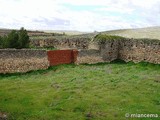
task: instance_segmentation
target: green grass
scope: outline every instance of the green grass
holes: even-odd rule
[[[160,115],[160,65],[156,65],[152,64],[144,63],[135,64],[131,63],[115,62],[109,63],[111,64],[104,63],[92,65],[63,65],[52,67],[47,70],[42,71],[36,71],[23,74],[18,73],[14,74],[0,75],[0,112],[5,112],[9,116],[9,120],[77,120],[126,120],[125,113],[144,113],[148,114],[152,113]],[[151,118],[135,118],[141,120],[151,120]]]

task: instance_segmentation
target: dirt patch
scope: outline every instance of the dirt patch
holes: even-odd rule
[[[159,83],[160,83],[160,78],[159,80],[160,76],[155,76],[155,78],[154,82]]]
[[[0,120],[7,120],[7,114],[3,112],[0,112]]]

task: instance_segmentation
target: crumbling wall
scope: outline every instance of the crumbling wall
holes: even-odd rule
[[[105,42],[100,44],[100,48],[101,56],[102,56],[104,61],[107,62],[109,62],[117,59],[118,54],[119,50],[118,52],[119,45],[119,41],[117,40],[109,40],[105,41]]]
[[[139,62],[143,61],[157,64],[160,64],[160,40],[143,39],[125,39],[127,40],[123,40],[119,41],[119,54],[118,59],[121,59],[127,62],[130,61],[132,61],[136,63]]]
[[[64,46],[71,48],[74,47],[79,49],[79,51],[73,50],[62,50],[52,51],[38,50],[24,49],[20,50],[14,49],[1,49],[0,52],[0,73],[6,73],[25,72],[33,70],[46,69],[50,66],[55,65],[69,63],[91,63],[106,62],[110,62],[116,59],[120,59],[125,61],[128,62],[128,61],[139,62],[143,61],[152,63],[156,64],[160,64],[160,40],[144,39],[129,39],[123,38],[125,39],[115,39],[109,40],[111,39],[104,40],[100,42],[96,41],[87,41],[87,38],[83,41],[74,39],[72,40],[74,41],[65,39],[61,41],[55,40],[48,41],[44,40],[41,44],[36,39],[34,43],[35,44],[45,46],[53,45],[63,49],[65,48]]]
[[[77,62],[77,64],[86,63],[92,64],[100,62],[106,62],[103,60],[103,56],[102,58],[100,50],[91,49],[89,50],[79,50],[78,53],[76,64]]]
[[[62,37],[60,38],[56,38],[44,39],[40,39],[30,40],[30,45],[34,47],[35,47],[39,48],[37,47],[44,48],[53,47],[59,49],[88,49],[90,38],[76,37],[70,37],[72,38],[66,37]]]
[[[95,48],[95,49],[79,50],[77,61],[76,63],[89,63],[89,64],[101,62],[110,62],[116,59],[117,59],[118,54],[119,42],[118,40],[107,40],[100,43],[96,42],[94,42],[91,43],[93,47],[90,48]]]
[[[125,39],[115,40],[117,39],[111,40],[106,40],[100,43],[98,48],[100,49],[96,50],[91,49],[83,50],[79,51],[79,52],[76,64],[77,63],[91,63],[106,62],[110,62],[114,60],[119,59],[123,60],[127,62],[131,61],[135,62],[135,63],[144,61],[147,62],[156,64],[160,64],[160,40],[146,39],[133,39],[123,38]],[[98,44],[96,43],[95,43],[96,45]]]
[[[32,70],[47,69],[49,66],[49,62],[47,58],[47,54],[46,51],[42,50],[34,50],[24,49],[20,50],[14,49],[1,49],[0,52],[0,73],[8,73],[23,72],[27,72]]]

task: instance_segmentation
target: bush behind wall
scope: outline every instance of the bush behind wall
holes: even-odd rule
[[[19,31],[13,30],[7,35],[6,35],[2,37],[0,37],[0,48],[14,48],[18,49],[25,48],[29,48],[29,37],[27,31],[22,27]]]

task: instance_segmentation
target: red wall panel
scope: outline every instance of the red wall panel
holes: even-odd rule
[[[50,63],[50,67],[51,66],[62,64],[66,64],[73,63],[76,61],[78,52],[77,50],[52,50],[54,51],[49,51],[47,52],[48,56],[48,59]]]

